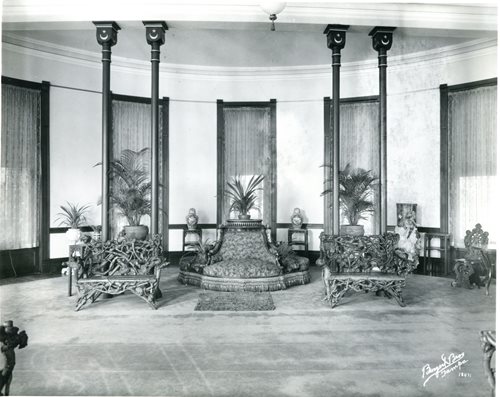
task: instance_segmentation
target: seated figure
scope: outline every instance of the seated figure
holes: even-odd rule
[[[414,219],[414,214],[411,212],[406,214],[401,226],[396,226],[394,232],[400,236],[397,247],[403,250],[408,256],[408,260],[414,262],[418,263],[418,259],[421,246],[420,233],[418,232],[416,223]]]

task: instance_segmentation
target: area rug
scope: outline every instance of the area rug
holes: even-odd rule
[[[237,292],[221,292],[201,293],[197,304],[194,310],[197,311],[261,311],[274,310],[275,306],[271,294],[268,292],[252,292],[241,291]]]

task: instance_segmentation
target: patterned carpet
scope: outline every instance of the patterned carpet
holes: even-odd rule
[[[200,293],[198,302],[194,310],[199,311],[259,311],[274,310],[275,306],[271,294],[268,292],[248,292],[243,291],[239,292],[214,292]]]

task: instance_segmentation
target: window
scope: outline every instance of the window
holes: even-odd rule
[[[43,271],[43,260],[49,259],[49,236],[48,151],[49,82],[35,83],[6,77],[2,77],[2,114],[0,168],[0,226],[3,231],[0,241],[0,251],[11,250],[33,250],[29,257],[33,258],[33,267],[18,270],[24,272]],[[14,275],[18,273],[12,259],[13,255],[9,253],[10,259]]]
[[[264,225],[269,225],[272,230],[272,237],[275,238],[276,222],[276,109],[276,101],[253,103],[235,103],[218,101],[218,160],[218,224],[222,223],[233,214],[229,214],[229,201],[224,194],[226,182],[235,176],[241,176],[245,184],[251,176],[262,174],[264,178],[259,205],[261,209],[251,212],[252,219],[262,219]]]
[[[340,170],[344,169],[348,163],[354,168],[361,168],[372,171],[375,176],[380,177],[379,152],[378,116],[379,110],[378,97],[342,98],[340,104]],[[325,160],[325,164],[331,164],[332,149],[330,139],[330,98],[325,98]],[[380,214],[374,213],[365,220],[361,220],[360,224],[364,225],[366,235],[377,234]],[[373,197],[375,208],[378,208],[379,198],[378,191],[375,187]],[[331,209],[325,208],[327,212],[326,220],[330,219]],[[341,213],[341,223],[346,222]]]
[[[497,215],[496,189],[497,125],[496,115],[497,111],[497,89],[496,81],[494,85],[461,87],[449,87],[448,97],[449,171],[449,230],[452,235],[452,244],[457,247],[463,247],[463,238],[467,229],[473,228],[476,223],[481,223],[483,230],[490,232],[490,244],[496,244],[496,238],[495,234]]]
[[[112,100],[112,123],[111,146],[111,160],[119,159],[123,150],[127,149],[135,151],[139,151],[145,148],[151,148],[151,102],[150,98],[117,95],[113,93]],[[159,207],[164,211],[160,211],[159,232],[164,235],[163,243],[164,249],[168,248],[168,166],[168,113],[169,103],[168,98],[160,100],[159,123],[159,159],[160,165],[159,170],[160,192]],[[118,214],[113,208],[109,217],[111,228],[111,236],[116,236],[126,224],[126,219]],[[150,174],[150,161],[146,161],[144,165],[146,171]],[[148,224],[150,217],[143,217],[141,224]],[[110,189],[112,194],[113,188],[111,184]]]

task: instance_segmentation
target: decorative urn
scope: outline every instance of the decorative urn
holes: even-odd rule
[[[197,229],[198,221],[198,216],[196,213],[196,209],[194,208],[190,208],[188,213],[186,217],[186,223],[189,231],[190,230],[195,230]]]
[[[291,216],[291,223],[293,228],[295,229],[299,229],[302,227],[303,221],[303,217],[299,208],[295,208]]]

